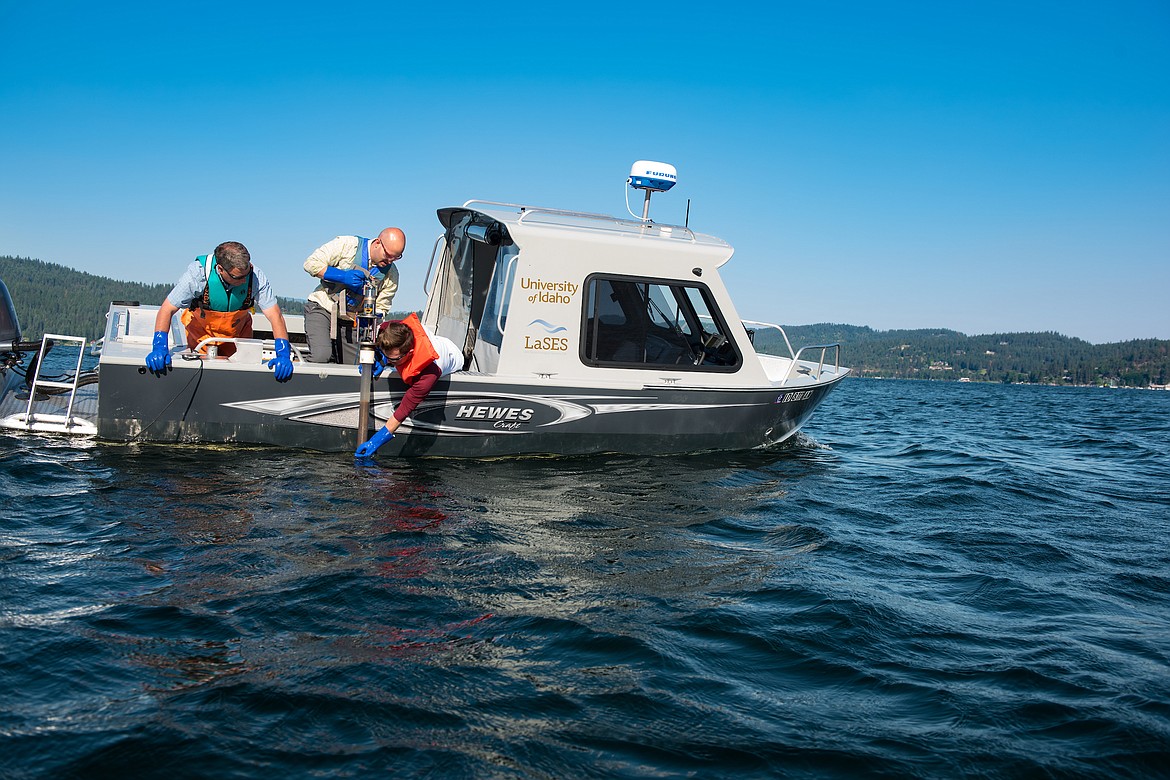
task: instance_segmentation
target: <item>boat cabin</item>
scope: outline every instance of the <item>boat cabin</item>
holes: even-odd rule
[[[727,384],[729,373],[747,385],[767,382],[759,365],[743,359],[751,343],[717,271],[734,253],[725,241],[686,228],[585,213],[470,200],[463,207],[442,209],[438,213],[445,230],[432,257],[424,324],[463,347],[467,370],[484,374],[555,377],[557,381],[610,379],[622,374],[639,385],[656,381],[663,372],[689,385]]]

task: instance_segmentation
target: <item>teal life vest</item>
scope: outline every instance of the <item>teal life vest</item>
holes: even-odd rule
[[[197,258],[203,267],[208,281],[202,294],[191,301],[190,309],[202,308],[210,311],[229,312],[251,309],[254,304],[254,293],[255,271],[250,271],[247,286],[239,285],[230,287],[225,284],[218,273],[212,273],[215,263],[212,255],[204,255]]]

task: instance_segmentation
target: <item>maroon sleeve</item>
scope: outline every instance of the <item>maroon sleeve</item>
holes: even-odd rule
[[[400,423],[406,419],[425,398],[441,375],[441,369],[433,362],[421,370],[420,374],[413,384],[409,386],[407,391],[402,400],[397,406],[393,416]]]

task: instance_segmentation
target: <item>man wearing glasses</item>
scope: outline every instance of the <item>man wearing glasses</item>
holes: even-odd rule
[[[200,256],[191,264],[161,305],[156,318],[152,353],[147,356],[146,365],[156,375],[164,374],[171,365],[169,349],[169,331],[173,315],[182,309],[181,321],[185,324],[188,347],[194,350],[200,341],[209,337],[234,338],[252,338],[252,307],[257,306],[269,320],[275,341],[275,356],[269,363],[278,381],[285,381],[291,377],[293,370],[286,323],[267,278],[261,270],[251,264],[249,251],[240,242],[223,242],[209,255]],[[220,356],[228,357],[237,350],[232,343],[224,343],[218,347]]]
[[[335,362],[350,365],[356,365],[359,345],[356,313],[360,307],[367,278],[372,279],[377,287],[375,313],[384,319],[388,314],[399,284],[399,272],[394,263],[402,257],[406,243],[404,232],[395,226],[382,230],[374,240],[353,236],[339,236],[315,250],[304,263],[305,272],[322,281],[309,296],[304,308],[304,326],[312,363]]]

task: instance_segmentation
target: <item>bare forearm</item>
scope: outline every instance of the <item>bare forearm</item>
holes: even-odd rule
[[[165,298],[156,316],[155,327],[155,331],[169,331],[171,322],[173,315],[179,310]]]
[[[278,306],[274,306],[262,311],[271,324],[274,339],[283,339],[288,340],[288,333],[286,324],[282,312]]]

